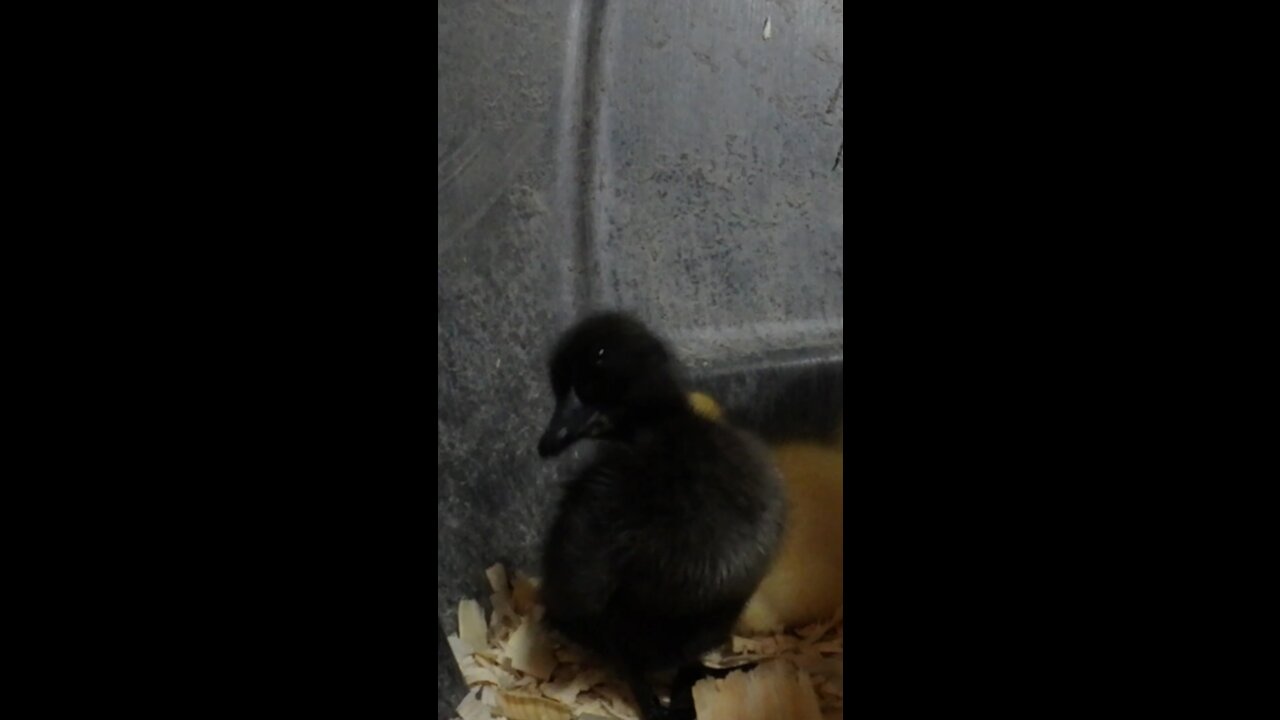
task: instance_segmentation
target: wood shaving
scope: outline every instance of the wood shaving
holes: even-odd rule
[[[537,591],[536,586],[530,578],[518,574],[513,586],[513,603],[515,611],[522,616],[529,615],[537,601]]]
[[[533,617],[525,619],[511,636],[507,648],[507,654],[511,661],[512,667],[542,680],[550,680],[557,664],[551,641],[542,630],[540,625]]]
[[[492,566],[486,570],[486,576],[494,593],[502,595],[508,594],[510,590],[504,565],[499,563]]]
[[[475,651],[483,650],[488,646],[487,635],[487,626],[485,622],[483,610],[477,601],[470,599],[464,599],[460,602],[458,612],[459,636],[462,641]]]
[[[479,604],[459,606],[459,620],[469,613],[467,634],[478,647],[454,634],[447,640],[470,691],[456,710],[463,720],[640,720],[627,689],[608,669],[593,664],[590,655],[575,647],[561,644],[541,626],[543,607],[537,603],[538,580],[516,573],[512,580],[500,563],[485,571],[491,588],[491,617],[486,627]],[[704,680],[695,687],[695,703],[700,719],[730,717],[734,720],[772,719],[813,720],[843,718],[843,618],[839,612],[833,619],[770,637],[733,637],[726,645],[702,658],[709,667],[731,667],[750,662],[761,663],[751,671],[732,673],[724,680]],[[741,690],[756,704],[728,704],[740,710],[717,710],[718,705]],[[478,640],[472,623],[478,611],[484,640]]]
[[[491,669],[483,666],[473,650],[459,639],[457,635],[450,635],[447,639],[464,679],[468,686],[472,686],[485,683],[497,683],[497,679]]]
[[[520,618],[512,606],[510,595],[505,593],[496,593],[490,596],[491,605],[493,609],[490,622],[490,631],[496,634],[503,635],[502,640],[506,640],[512,626],[518,625]]]
[[[504,716],[513,720],[568,720],[572,717],[568,707],[562,703],[534,694],[503,692],[499,694],[499,705]]]
[[[461,720],[493,720],[493,716],[489,706],[487,706],[477,697],[480,693],[472,693],[470,691],[457,708],[457,712]]]
[[[692,690],[697,717],[701,720],[772,720],[783,718],[790,720],[822,720],[822,710],[810,676],[805,671],[798,671],[785,662],[771,660],[747,672],[733,672],[723,679],[707,679],[699,682]]]

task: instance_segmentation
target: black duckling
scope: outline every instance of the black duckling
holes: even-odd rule
[[[690,405],[673,358],[663,342],[638,321],[620,313],[602,313],[578,322],[557,344],[549,369],[557,407],[538,448],[543,457],[558,454],[581,438],[602,439],[598,455],[566,487],[544,548],[542,597],[549,626],[612,663],[627,681],[646,720],[694,716],[689,689],[701,676],[726,674],[703,667],[698,657],[726,641],[735,622],[769,568],[781,538],[785,509],[782,487],[762,444],[746,433],[698,415]],[[663,708],[647,679],[649,673],[678,669],[670,708]]]

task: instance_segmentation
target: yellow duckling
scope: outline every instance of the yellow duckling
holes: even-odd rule
[[[782,545],[768,574],[759,586],[740,617],[736,631],[741,634],[762,634],[830,619],[843,602],[843,420],[831,443],[809,442],[785,442],[772,447],[774,461],[784,481],[789,506]],[[724,414],[718,403],[704,393],[692,393],[689,399],[696,413],[712,421],[724,421]]]

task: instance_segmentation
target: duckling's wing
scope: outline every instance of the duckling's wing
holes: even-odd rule
[[[554,624],[581,623],[603,615],[619,585],[617,556],[620,548],[610,506],[616,499],[610,489],[618,482],[618,471],[600,463],[586,469],[566,490],[545,545],[543,559],[544,584],[543,593],[548,615]]]

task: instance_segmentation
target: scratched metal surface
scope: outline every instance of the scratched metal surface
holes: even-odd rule
[[[572,462],[541,464],[533,448],[551,407],[545,376],[545,352],[559,330],[588,308],[629,308],[661,329],[690,367],[697,385],[716,393],[739,421],[771,438],[831,431],[838,422],[843,376],[843,0],[717,0],[682,2],[440,0],[438,4],[438,625],[453,633],[458,599],[487,595],[481,570],[497,560],[533,571],[558,480]],[[441,670],[438,682],[440,717],[450,717],[462,690],[456,674]]]

